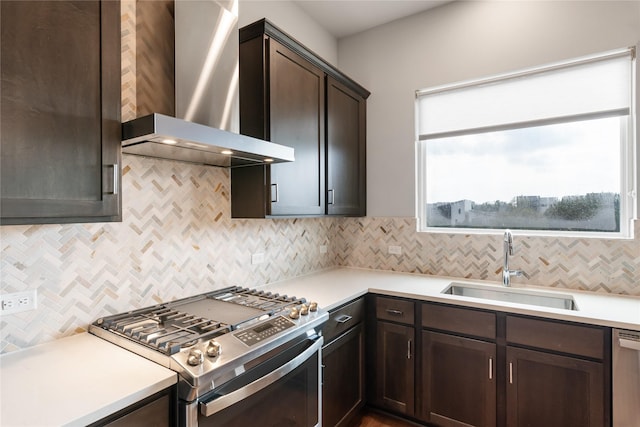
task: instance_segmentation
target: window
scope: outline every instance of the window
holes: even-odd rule
[[[477,81],[418,91],[416,104],[418,173],[418,213],[421,231],[464,229],[491,230],[509,228],[554,235],[578,232],[589,235],[630,236],[635,199],[633,89],[635,49],[625,50]]]

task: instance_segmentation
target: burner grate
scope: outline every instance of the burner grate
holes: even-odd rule
[[[183,348],[191,346],[200,340],[211,339],[231,331],[231,326],[225,323],[200,317],[162,306],[158,308],[154,308],[104,320],[102,327],[125,336],[137,342],[169,355],[175,354]]]
[[[249,325],[281,312],[294,305],[305,303],[307,300],[280,294],[239,287],[229,287],[197,296],[174,301],[143,309],[99,319],[96,323],[99,327],[111,331],[132,341],[168,355],[173,355],[182,349],[203,341],[212,339],[229,332]]]

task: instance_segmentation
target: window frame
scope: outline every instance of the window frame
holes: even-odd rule
[[[636,58],[637,46],[631,47],[575,59],[503,74],[415,91],[415,136],[416,200],[417,228],[419,232],[454,234],[502,234],[505,228],[490,228],[428,227],[427,222],[427,212],[426,147],[428,139],[484,133],[494,131],[517,129],[596,118],[617,116],[621,117],[620,166],[620,230],[616,232],[596,232],[584,231],[517,229],[518,233],[523,235],[555,237],[634,239],[634,222],[637,218],[639,201],[637,196],[639,151],[637,139],[637,96],[639,76],[636,71]],[[434,134],[426,138],[420,135],[420,123],[419,102],[421,97],[429,94],[485,84],[554,70],[579,64],[592,62],[629,54],[631,63],[630,103],[628,116],[620,116],[614,111],[592,114],[579,114],[518,123]]]

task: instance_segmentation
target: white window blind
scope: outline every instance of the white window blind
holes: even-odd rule
[[[628,115],[631,107],[632,63],[633,49],[626,49],[601,56],[581,59],[574,62],[540,68],[478,81],[416,92],[418,117],[418,138],[423,140],[474,133],[538,125],[545,122],[554,123],[601,117]]]

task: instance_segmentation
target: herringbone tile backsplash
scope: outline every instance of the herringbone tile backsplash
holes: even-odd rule
[[[224,169],[125,155],[123,171],[123,223],[14,226],[1,226],[1,272],[2,294],[38,288],[38,310],[2,317],[1,352],[13,351],[82,331],[97,317],[142,307],[231,285],[255,286],[337,266],[346,266],[492,280],[499,281],[502,247],[501,236],[416,233],[415,218],[331,218],[240,220],[230,218],[229,171]],[[640,296],[640,240],[618,240],[524,237],[516,235],[516,251],[511,265],[526,271],[530,278],[516,278],[517,282]],[[265,253],[265,263],[251,265],[251,255],[257,252]],[[386,252],[389,245],[402,246],[402,255],[391,255]],[[320,254],[320,245],[328,245],[328,253]],[[640,235],[636,221],[636,236]]]
[[[335,239],[336,259],[337,265],[494,281],[501,281],[503,247],[502,234],[493,235],[430,233],[417,233],[416,218],[370,218],[348,218],[340,220],[333,231],[342,238]],[[512,278],[514,283],[629,295],[640,296],[640,221],[635,221],[635,240],[622,240],[586,238],[521,236],[514,232],[515,255],[511,257],[511,267],[525,271],[526,277]],[[402,255],[390,255],[387,248],[391,245],[402,247]]]
[[[234,220],[230,218],[229,171],[224,169],[124,155],[123,176],[123,223],[16,226],[0,227],[2,243],[1,272],[2,294],[34,288],[38,289],[38,310],[2,317],[2,352],[30,346],[86,329],[88,324],[99,317],[232,285],[253,286],[300,275],[334,266],[333,250],[321,255],[320,246],[329,244],[333,219]],[[258,252],[265,253],[265,263],[251,265],[251,255]]]
[[[38,292],[38,310],[0,317],[0,354],[28,347],[82,331],[98,317],[142,307],[231,285],[255,286],[337,266],[347,266],[499,281],[502,249],[501,236],[416,233],[415,218],[332,218],[236,220],[230,218],[229,170],[125,155],[123,159],[123,223],[11,226],[0,226],[0,292],[4,294],[35,288]],[[636,221],[634,240],[552,238],[516,236],[516,252],[511,265],[528,273],[529,278],[515,278],[514,282],[640,296],[640,221]],[[123,121],[136,117],[136,91],[135,0],[122,0],[123,58]],[[265,263],[251,265],[251,255],[258,252],[265,253]],[[388,255],[388,245],[402,246],[402,255]],[[328,253],[320,254],[320,245],[328,245]]]

